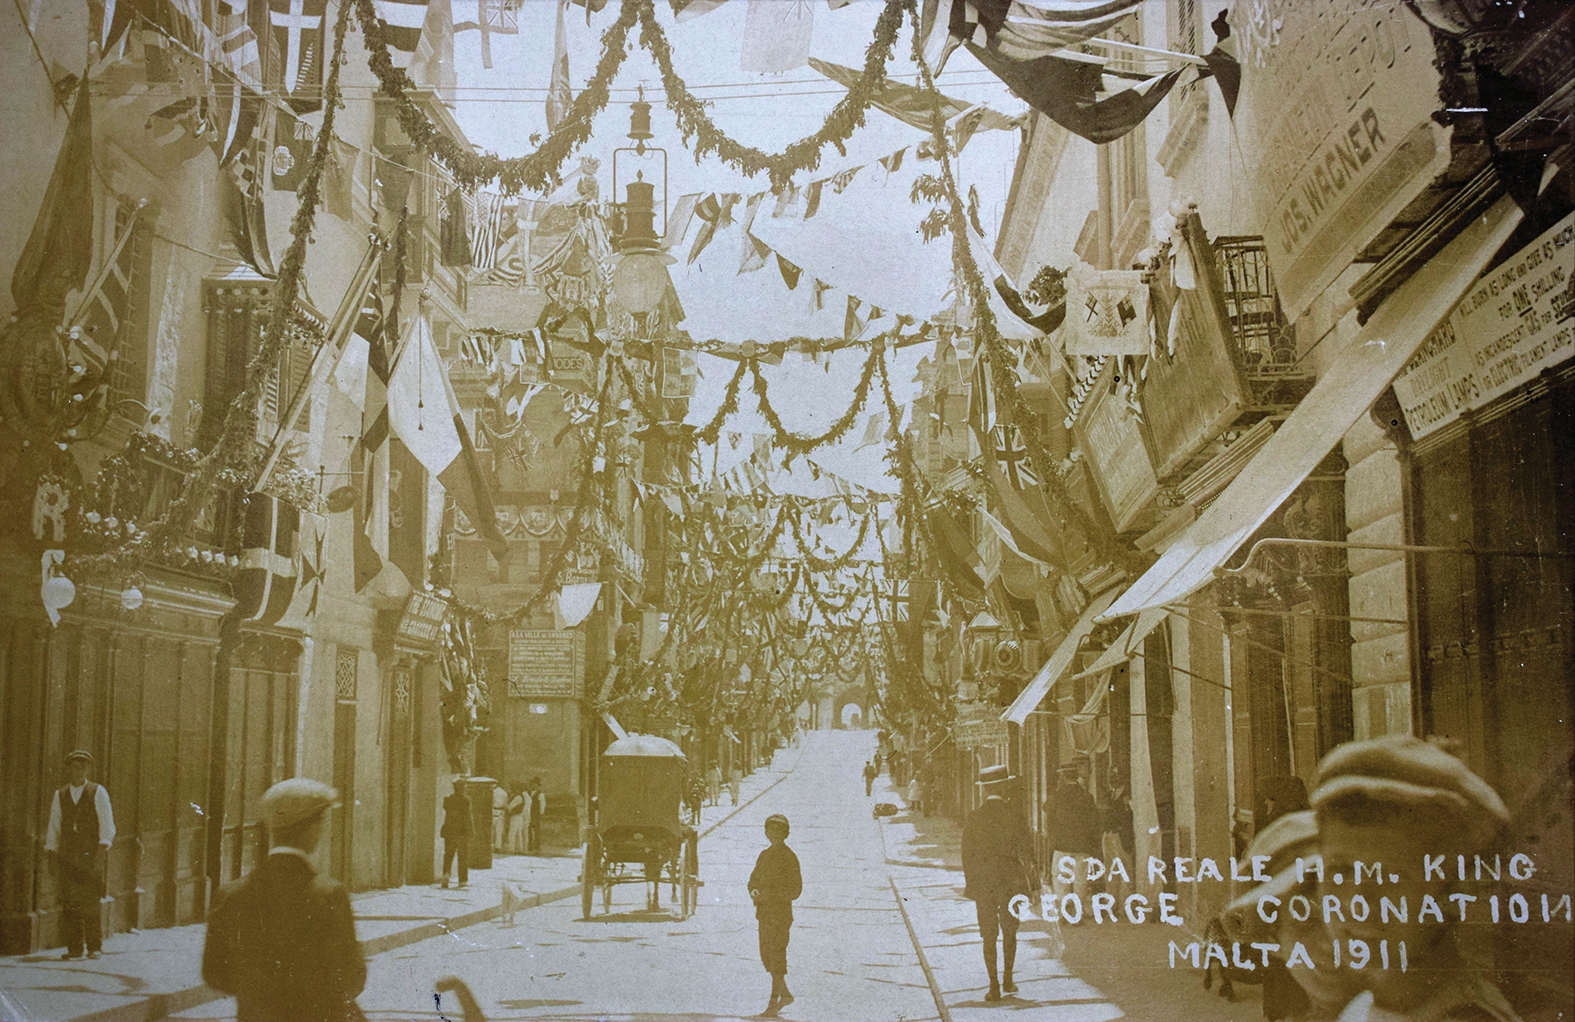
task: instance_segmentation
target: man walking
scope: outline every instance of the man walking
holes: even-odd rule
[[[748,883],[749,894],[756,907],[761,961],[774,982],[768,1006],[763,1014],[773,1015],[794,1000],[785,982],[787,968],[786,953],[793,916],[791,903],[803,892],[800,865],[796,855],[785,843],[791,829],[786,816],[775,814],[765,820],[764,829],[771,846],[761,852]]]
[[[1087,858],[1101,855],[1102,830],[1099,811],[1092,796],[1079,780],[1080,768],[1075,761],[1058,767],[1058,784],[1045,804],[1048,837],[1053,851],[1050,867],[1054,891],[1058,899],[1071,887],[1086,906]],[[1069,866],[1073,878],[1067,882],[1062,866]]]
[[[101,902],[104,892],[105,862],[116,833],[109,796],[103,787],[86,779],[94,757],[86,751],[76,750],[66,760],[68,783],[55,792],[46,833],[45,849],[54,859],[60,891],[65,960],[87,957],[95,960],[102,954]]]
[[[443,808],[444,816],[440,831],[444,846],[441,888],[449,888],[449,870],[458,859],[458,887],[465,888],[468,883],[468,850],[473,828],[470,800],[464,791],[464,779],[454,778],[452,793],[444,799]]]
[[[1026,826],[1013,806],[1004,797],[1009,775],[1005,765],[983,768],[977,777],[987,798],[969,816],[963,831],[961,850],[966,886],[965,895],[974,900],[989,983],[985,1001],[1000,1001],[1003,992],[1014,993],[1017,989],[1013,979],[1018,921],[1007,908],[1014,895],[1029,893],[1027,857],[1030,846]],[[999,933],[1002,953],[998,979],[996,949]]]
[[[354,1002],[367,981],[366,965],[357,940],[349,896],[342,884],[317,876],[310,860],[323,834],[325,812],[337,802],[335,789],[314,780],[295,778],[277,783],[263,795],[263,813],[271,847],[263,862],[238,882],[222,890],[210,911],[202,962],[202,976],[207,985],[236,997],[238,1022],[343,1022],[364,1017]]]
[[[877,771],[872,761],[866,761],[863,771],[867,797],[872,795],[873,784],[877,775]]]
[[[542,832],[542,819],[545,808],[545,798],[541,777],[531,777],[527,787],[529,806],[529,815],[527,823],[528,850],[532,855],[541,851]]]

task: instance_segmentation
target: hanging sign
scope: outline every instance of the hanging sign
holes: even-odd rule
[[[1575,353],[1575,227],[1575,215],[1570,214],[1473,286],[1398,374],[1393,385],[1413,439],[1420,439],[1520,386]]]
[[[1241,147],[1240,162],[1263,230],[1281,299],[1293,319],[1350,264],[1358,251],[1376,236],[1450,163],[1450,129],[1431,119],[1439,107],[1440,75],[1430,28],[1405,4],[1319,4],[1293,0],[1237,0],[1230,15],[1242,70],[1240,98],[1233,121]]]
[[[1150,353],[1149,290],[1140,270],[1098,270],[1080,262],[1067,277],[1066,316],[1060,333],[1068,355],[1146,355]]]
[[[510,697],[527,698],[580,698],[583,694],[584,637],[582,633],[552,630],[512,629],[509,634],[508,693]]]

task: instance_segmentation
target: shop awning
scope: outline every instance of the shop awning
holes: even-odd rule
[[[1060,644],[1010,707],[1002,714],[1001,719],[1021,725],[1069,667],[1081,643],[1093,626],[1096,618],[1113,602],[1117,591],[1112,590],[1095,598],[1086,608]]]
[[[1372,404],[1474,280],[1521,220],[1519,208],[1506,196],[1465,229],[1387,299],[1253,459],[1177,542],[1104,613],[1102,621],[1181,601],[1213,579],[1215,573],[1305,479]]]
[[[600,715],[609,729],[614,735],[616,740],[626,739],[630,736],[610,712],[603,710]]]
[[[1151,608],[1143,611],[1095,661],[1090,667],[1072,676],[1074,680],[1086,677],[1096,676],[1124,663],[1140,650],[1141,642],[1167,617],[1167,611],[1162,608]]]

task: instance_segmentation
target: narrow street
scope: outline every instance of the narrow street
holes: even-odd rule
[[[807,733],[800,748],[780,750],[759,793],[703,836],[700,855],[703,886],[698,914],[680,923],[666,909],[670,889],[662,888],[663,911],[646,912],[639,886],[617,887],[611,913],[604,915],[599,894],[593,920],[581,920],[578,897],[520,911],[514,922],[490,921],[373,956],[361,1006],[373,1020],[462,1019],[463,1011],[451,993],[435,1006],[431,991],[442,976],[458,976],[470,986],[488,1020],[695,1022],[759,1017],[771,985],[758,960],[756,927],[745,884],[764,839],[763,821],[774,812],[788,816],[804,877],[804,894],[796,904],[787,978],[797,1000],[780,1015],[789,1020],[969,1020],[1032,1007],[1036,1019],[1089,1022],[1121,1018],[1166,1022],[1245,1022],[1261,1017],[1255,995],[1233,1005],[1203,993],[1194,974],[1163,969],[1166,936],[1161,927],[1122,927],[1118,933],[1069,932],[1066,961],[1051,960],[1040,945],[1045,938],[1025,927],[1019,945],[1018,994],[988,1005],[972,903],[962,897],[962,874],[956,864],[956,828],[947,821],[899,815],[877,822],[870,811],[877,801],[898,800],[885,773],[867,798],[859,771],[876,746],[872,731],[820,731]],[[214,1021],[233,1018],[233,1001],[218,1000],[173,1017]],[[491,883],[485,872],[473,875],[473,888]],[[1101,988],[1119,991],[1119,1004]]]

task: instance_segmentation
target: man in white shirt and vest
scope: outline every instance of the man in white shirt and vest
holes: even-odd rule
[[[67,948],[64,959],[82,958],[85,947],[87,958],[99,958],[102,951],[100,903],[105,891],[105,862],[116,833],[109,796],[103,787],[86,779],[93,760],[92,754],[78,749],[67,757],[68,784],[58,789],[52,802],[44,849],[55,861],[62,908],[62,934]]]

